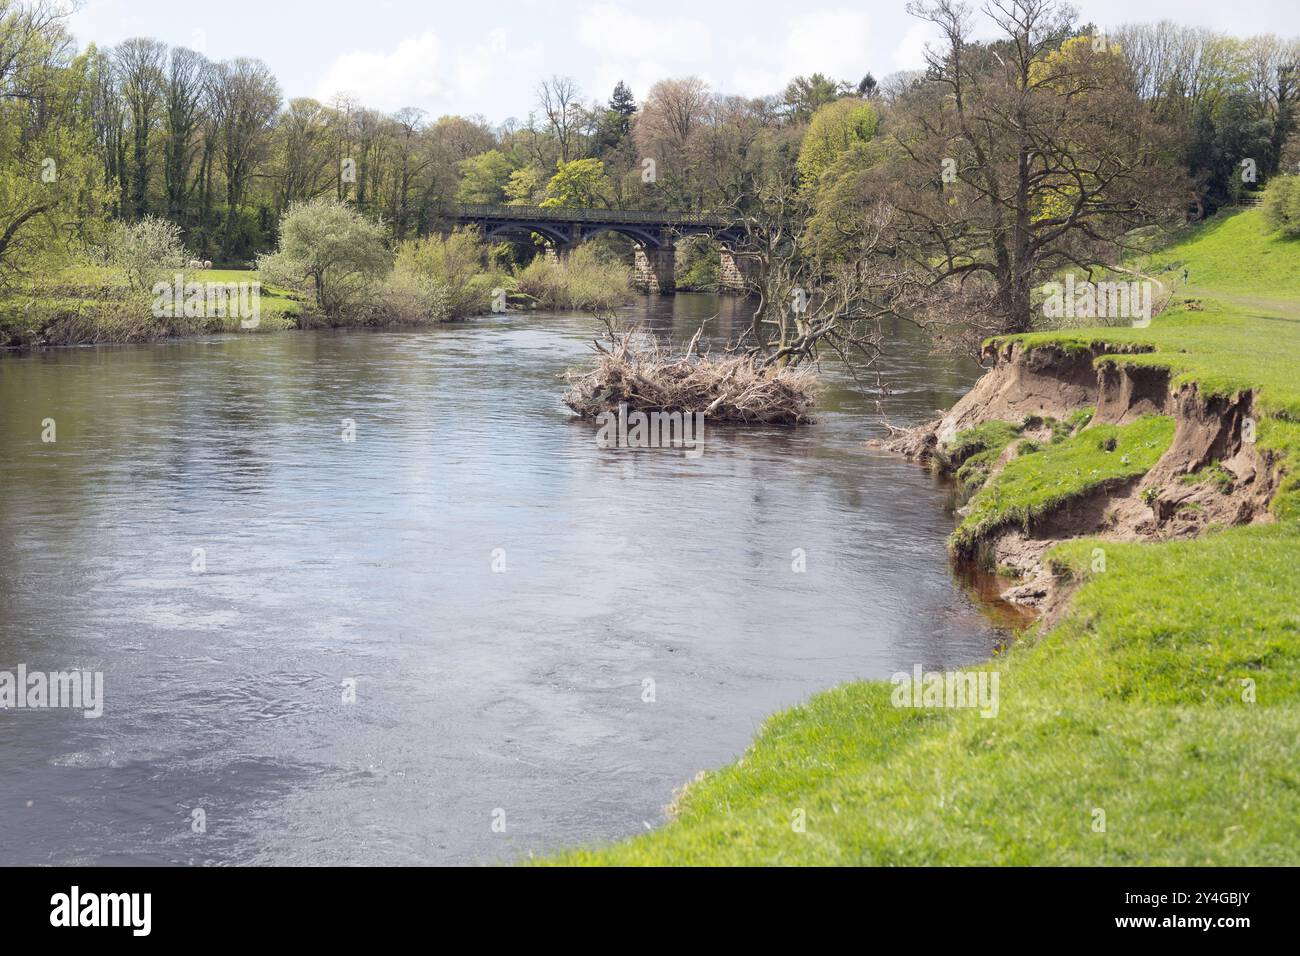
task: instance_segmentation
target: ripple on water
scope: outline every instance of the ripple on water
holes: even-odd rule
[[[6,715],[0,763],[0,819],[0,863],[483,863],[636,833],[657,822],[680,783],[739,754],[764,716],[841,680],[984,659],[997,636],[954,586],[943,543],[952,521],[941,509],[945,493],[917,468],[864,450],[877,397],[858,395],[836,367],[816,425],[801,430],[707,428],[704,456],[597,449],[591,423],[573,423],[560,401],[564,369],[588,360],[591,320],[534,313],[415,332],[331,332],[232,337],[0,358],[0,664],[104,669],[104,717],[38,711]],[[918,421],[968,388],[976,369],[928,354],[901,326],[881,369],[892,390],[882,401],[891,422]],[[685,341],[704,318],[721,338],[744,322],[743,302],[682,295],[638,306],[649,330]],[[51,409],[60,423],[57,447],[30,442],[32,410]],[[194,808],[205,808],[210,828],[201,838],[189,826]],[[507,833],[491,832],[492,809],[505,809]]]

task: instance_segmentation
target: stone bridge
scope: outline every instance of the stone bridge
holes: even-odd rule
[[[633,211],[553,207],[461,204],[447,207],[444,218],[457,224],[477,226],[487,239],[534,234],[546,240],[548,256],[564,256],[579,243],[605,232],[615,232],[634,241],[634,281],[638,289],[651,294],[672,294],[675,290],[675,243],[680,237],[698,235],[715,240],[721,245],[721,285],[731,292],[749,292],[752,261],[740,251],[742,234],[723,219],[694,213]]]

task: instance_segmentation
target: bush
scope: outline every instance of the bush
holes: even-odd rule
[[[1281,231],[1289,238],[1300,238],[1300,176],[1278,176],[1269,182],[1263,198],[1264,217],[1270,228]]]
[[[717,291],[721,285],[720,269],[720,260],[717,250],[710,242],[700,239],[691,239],[678,244],[676,260],[677,270],[676,282],[678,290],[695,291]]]
[[[626,303],[631,295],[630,270],[622,264],[602,262],[592,248],[580,246],[558,261],[541,255],[537,256],[515,278],[516,290],[530,297],[542,308],[571,309],[598,312],[610,311]]]
[[[492,273],[487,266],[488,249],[477,230],[461,228],[446,236],[432,236],[402,243],[398,250],[392,276],[386,286],[384,295],[394,297],[417,311],[425,308],[428,321],[443,321],[489,311],[494,289],[503,286],[503,277]]]
[[[385,246],[382,227],[347,204],[324,198],[292,205],[281,221],[279,250],[259,258],[258,267],[264,282],[293,290],[309,298],[316,309],[331,317],[337,317],[344,310],[358,306],[376,287],[380,278],[388,272],[391,258]]]
[[[115,222],[110,228],[103,244],[92,249],[90,257],[95,264],[118,270],[124,274],[131,289],[138,292],[150,289],[156,280],[182,269],[186,266],[187,254],[180,238],[180,227],[168,221],[150,215],[135,223]]]
[[[453,318],[448,289],[425,277],[402,271],[394,270],[378,287],[369,308],[367,318],[373,324],[423,324],[446,321]]]

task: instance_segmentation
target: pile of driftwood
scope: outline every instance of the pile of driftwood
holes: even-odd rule
[[[621,403],[630,411],[703,413],[709,421],[722,422],[792,425],[811,421],[809,413],[815,402],[817,377],[807,368],[764,368],[749,355],[716,356],[696,354],[698,333],[684,353],[672,354],[655,343],[635,344],[632,333],[612,336],[608,347],[596,341],[596,367],[583,372],[571,372],[564,402],[583,418],[594,418],[603,412],[617,413]]]

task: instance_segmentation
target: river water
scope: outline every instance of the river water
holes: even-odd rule
[[[67,349],[0,357],[0,671],[102,671],[105,697],[99,719],[66,709],[0,709],[0,864],[91,863],[488,863],[628,836],[660,824],[676,786],[741,754],[766,715],[841,681],[986,659],[1001,636],[956,582],[945,557],[945,490],[916,466],[866,450],[879,409],[834,367],[817,425],[796,430],[707,428],[700,458],[669,449],[598,449],[593,425],[573,421],[561,402],[563,370],[587,361],[590,318],[534,313],[411,332],[346,331],[227,336],[132,347]],[[978,372],[972,364],[934,357],[905,325],[897,327],[885,365],[884,413],[897,424],[919,421],[957,398]],[[730,335],[745,306],[737,300],[684,295],[641,302],[630,311],[662,336],[684,342],[707,315],[716,339]]]

